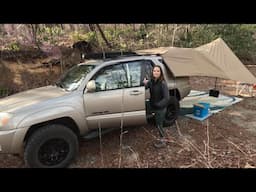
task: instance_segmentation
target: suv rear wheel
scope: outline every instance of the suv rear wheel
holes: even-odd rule
[[[174,124],[178,117],[180,109],[180,105],[178,99],[174,96],[170,96],[169,103],[167,109],[164,123],[164,127],[170,126]]]
[[[26,165],[30,167],[43,168],[58,168],[67,167],[75,158],[78,153],[78,139],[74,132],[66,126],[62,125],[58,125],[48,125],[41,128],[31,135],[26,145],[24,154],[24,158]]]

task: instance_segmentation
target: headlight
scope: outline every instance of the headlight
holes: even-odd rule
[[[0,128],[7,126],[10,121],[12,115],[10,113],[0,112]]]

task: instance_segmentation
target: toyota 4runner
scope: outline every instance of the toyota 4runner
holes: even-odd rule
[[[9,153],[23,155],[27,167],[51,167],[55,168],[60,167],[67,167],[75,158],[79,151],[79,139],[92,137],[98,134],[99,126],[103,133],[115,128],[120,128],[121,122],[124,127],[136,126],[148,123],[152,119],[152,115],[148,107],[149,91],[144,88],[143,81],[144,77],[150,79],[152,67],[156,64],[161,66],[169,89],[170,98],[165,119],[165,125],[171,125],[177,118],[179,111],[179,101],[190,93],[189,81],[188,77],[182,77],[174,78],[171,71],[167,68],[161,56],[153,55],[143,56],[125,56],[107,60],[92,60],[76,65],[66,72],[54,85],[37,88],[22,92],[0,99],[0,153]]]

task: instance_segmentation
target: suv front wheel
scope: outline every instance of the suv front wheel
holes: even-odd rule
[[[34,133],[30,136],[26,145],[24,155],[24,159],[27,166],[37,168],[60,168],[67,167],[75,158],[78,152],[78,141],[77,137],[73,131],[67,127],[63,125],[53,124],[55,125],[48,125],[41,128]]]

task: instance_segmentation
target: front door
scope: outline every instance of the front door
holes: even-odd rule
[[[144,123],[146,122],[145,105],[145,90],[144,86],[140,86],[136,80],[138,73],[135,75],[130,75],[131,72],[128,63],[121,63],[109,66],[108,66],[100,70],[92,79],[94,79],[96,84],[96,91],[92,93],[85,92],[84,97],[84,102],[86,114],[86,119],[88,123],[89,129],[97,129],[100,125],[102,129],[103,128],[117,128],[121,126],[121,124],[124,126]]]

